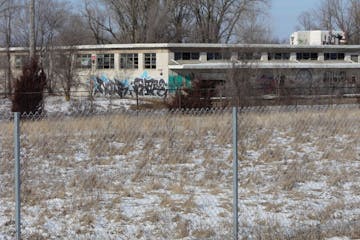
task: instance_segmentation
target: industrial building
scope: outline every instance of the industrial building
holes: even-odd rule
[[[223,83],[227,81],[229,69],[251,69],[252,73],[250,77],[255,86],[263,87],[264,94],[277,94],[276,89],[282,88],[307,89],[317,89],[317,94],[327,94],[330,88],[335,94],[352,94],[357,93],[357,87],[360,83],[360,64],[359,59],[360,45],[342,45],[340,41],[333,45],[324,42],[318,41],[307,39],[307,44],[299,44],[299,37],[307,34],[293,33],[291,44],[215,44],[183,43],[125,44],[91,45],[58,48],[51,55],[40,52],[42,64],[47,72],[56,68],[57,55],[66,54],[72,56],[73,66],[80,82],[74,91],[98,87],[101,82],[120,82],[125,86],[142,85],[146,91],[141,94],[156,95],[156,89],[162,90],[167,89],[170,93],[176,89],[183,87],[190,87],[192,82],[195,78],[204,81],[211,81],[215,83]],[[28,53],[26,48],[10,48],[12,76],[18,77]],[[5,83],[6,77],[6,64],[0,64],[0,91],[6,91]],[[0,62],[4,63],[6,56],[6,49],[0,49]],[[328,37],[319,32],[320,36]],[[316,32],[309,35],[315,36]],[[302,95],[305,92],[297,92]]]

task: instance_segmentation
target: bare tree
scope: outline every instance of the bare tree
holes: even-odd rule
[[[5,69],[5,97],[11,96],[12,90],[12,80],[13,76],[11,66],[11,56],[10,49],[13,45],[12,36],[13,38],[13,23],[15,12],[19,7],[18,3],[13,0],[4,0],[0,2],[0,31],[4,37],[3,41],[6,49],[6,61],[3,62]]]
[[[242,16],[241,20],[236,28],[235,32],[236,36],[235,37],[237,42],[254,44],[267,43],[273,43],[274,40],[271,31],[271,27],[267,24],[266,19],[267,21],[266,14],[259,14],[258,12],[250,11]]]
[[[76,15],[80,17],[80,13],[76,14],[72,11],[72,6],[68,0],[36,0],[35,3],[35,44],[39,49],[41,53],[47,47],[52,44],[59,35],[59,31],[67,22],[72,20],[68,17]],[[29,24],[30,14],[28,10],[30,9],[28,0],[17,0],[27,7],[18,8],[14,16],[14,33],[13,37],[15,46],[29,47],[30,37]],[[83,30],[88,29],[88,27],[83,24]],[[81,39],[83,38],[79,35]]]
[[[36,31],[37,39],[37,44],[40,50],[39,55],[40,53],[42,59],[47,59],[47,61],[42,61],[42,64],[45,68],[47,72],[48,78],[47,88],[49,93],[55,92],[57,83],[62,84],[61,81],[57,82],[59,78],[57,73],[53,72],[56,70],[55,64],[56,46],[72,46],[91,43],[95,43],[90,39],[90,31],[86,26],[85,22],[82,19],[79,14],[76,14],[71,11],[71,5],[69,2],[56,0],[39,0],[38,10]]]
[[[97,1],[86,0],[85,3],[83,15],[87,21],[89,29],[90,29],[97,44],[112,43],[111,39],[106,32],[108,31],[113,32],[112,28],[111,26],[107,26],[106,19],[106,15],[105,6],[100,3]],[[110,19],[107,23],[111,23]],[[117,39],[117,37],[114,38]]]
[[[269,0],[175,0],[104,0],[100,1],[88,0],[85,3],[85,11],[84,15],[88,20],[89,25],[93,32],[94,36],[99,43],[110,42],[124,43],[155,42],[213,42],[213,43],[234,41],[234,34],[241,21],[245,21],[247,14],[263,11]]]
[[[257,66],[257,61],[253,59],[253,53],[257,51],[255,48],[253,52],[244,52],[240,51],[237,58],[233,58],[229,64],[229,68],[226,72],[226,77],[225,82],[217,87],[219,95],[228,99],[232,105],[240,106],[238,105],[244,106],[249,105],[254,97],[258,95],[258,93],[256,90],[256,80],[259,73]]]
[[[192,15],[190,5],[190,0],[182,0],[174,1],[176,0],[167,1],[167,11],[170,13],[168,17],[169,22],[168,23],[168,31],[169,35],[168,42],[175,42],[180,43],[189,41],[190,30],[191,28]]]
[[[91,33],[84,20],[80,15],[72,12],[71,4],[67,1],[53,0],[36,0],[34,6],[36,11],[35,18],[35,45],[39,50],[37,54],[40,56],[40,64],[45,70],[48,77],[47,90],[51,93],[56,89],[56,85],[61,83],[56,81],[54,57],[55,47],[61,45],[68,45],[70,46],[84,44],[90,44],[94,43]],[[15,11],[12,12],[11,18],[12,24],[11,23],[12,42],[11,46],[15,46],[30,47],[30,41],[29,20],[31,15],[29,11],[31,2],[28,0],[16,0],[17,7]],[[0,0],[1,1],[8,1],[15,4],[15,0]],[[5,21],[1,21],[1,24],[5,24]],[[5,36],[5,32],[0,37]],[[1,28],[5,30],[9,28]]]
[[[66,100],[69,101],[71,96],[71,92],[73,88],[78,86],[80,81],[78,75],[76,71],[76,63],[75,65],[76,57],[76,50],[73,46],[65,51],[59,52],[55,55],[55,64],[54,68],[55,76],[56,77],[58,78],[65,95]]]
[[[193,0],[191,6],[194,19],[194,23],[193,36],[195,37],[194,41],[201,42],[214,43],[223,42],[227,43],[231,41],[234,35],[234,32],[242,17],[246,14],[252,11],[256,11],[260,7],[267,3],[267,0],[216,0],[212,1],[206,0]]]
[[[11,57],[10,50],[11,44],[12,28],[11,23],[13,11],[13,6],[11,5],[11,1],[8,1],[8,10],[7,10],[5,15],[6,23],[6,31],[5,36],[6,40],[7,64],[7,72],[6,76],[7,82],[7,91],[11,96],[12,90],[12,78],[11,61]],[[8,94],[6,93],[5,93],[6,95]]]
[[[78,15],[68,14],[66,18],[67,19],[61,27],[57,29],[58,35],[53,41],[54,46],[65,46],[67,50],[62,50],[54,47],[49,52],[48,56],[50,65],[49,67],[52,78],[54,82],[53,85],[55,87],[57,83],[64,92],[66,100],[70,100],[71,96],[71,92],[75,89],[80,85],[80,81],[79,74],[77,68],[77,54],[78,56],[77,46],[86,43],[90,43],[90,32],[85,29],[85,24]]]
[[[87,23],[83,17],[80,14],[74,13],[70,12],[64,12],[63,19],[59,25],[57,25],[52,43],[56,46],[71,46],[87,44],[96,44],[91,31],[88,27]]]
[[[332,30],[336,27],[345,32],[345,39],[350,39],[353,33],[353,20],[351,14],[351,7],[355,4],[359,2],[357,1],[353,1],[349,0],[345,1],[341,0],[326,0],[328,1],[324,2],[325,8],[324,6],[324,11],[328,16],[324,19],[324,23],[330,27],[329,29]]]
[[[34,59],[35,58],[36,50],[36,45],[35,28],[35,0],[30,0],[29,8],[30,16],[29,23],[30,21],[30,40],[29,44],[30,48],[30,59]]]
[[[7,0],[1,0],[0,3],[0,16],[7,8],[6,3],[7,5]]]
[[[85,3],[85,15],[93,32],[97,42],[114,42],[118,43],[129,42],[133,43],[146,42],[157,42],[168,41],[167,37],[168,13],[166,8],[168,1],[152,0],[102,0],[101,3],[88,0]]]
[[[360,4],[358,3],[353,3],[352,7],[351,8],[351,13],[353,21],[353,36],[351,36],[351,42],[356,44],[360,44]]]
[[[303,11],[298,17],[298,25],[296,26],[297,30],[307,30],[305,31],[315,30],[319,29],[318,25],[316,23],[316,19],[314,19],[314,14],[310,11]]]
[[[54,67],[54,48],[56,47],[58,38],[61,38],[61,30],[69,19],[70,15],[70,7],[67,2],[62,2],[51,0],[39,0],[40,5],[38,6],[39,12],[37,19],[36,35],[37,43],[40,49],[40,54],[42,59],[47,58],[49,61],[41,61],[45,68],[46,67],[48,78],[47,89],[49,93],[53,93],[54,89],[56,85],[54,71],[53,73]],[[47,5],[47,8],[42,7]]]

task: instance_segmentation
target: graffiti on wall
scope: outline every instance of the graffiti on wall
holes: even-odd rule
[[[262,73],[256,80],[257,84],[260,88],[263,94],[271,94],[275,93],[276,86],[276,82],[274,77],[272,73]]]
[[[334,86],[347,83],[353,83],[353,79],[350,79],[352,80],[346,78],[346,72],[344,71],[334,71],[328,70],[330,71],[325,71],[323,77],[323,83],[327,85]]]
[[[168,88],[170,93],[175,93],[177,89],[184,88],[191,88],[191,79],[192,79],[190,75],[184,75],[186,76],[178,75],[170,75],[169,78],[168,85],[169,83],[169,88]]]
[[[162,79],[158,80],[149,76],[146,70],[141,76],[136,78],[132,81],[125,79],[121,80],[116,78],[110,79],[104,74],[100,76],[95,76],[91,77],[90,81],[90,85],[92,90],[92,95],[95,96],[99,95],[106,96],[117,95],[121,98],[128,96],[134,96],[138,95],[143,96],[151,96],[166,97],[168,91],[166,82]]]
[[[308,69],[301,69],[296,72],[295,80],[297,85],[300,86],[307,87],[311,87],[313,82],[313,76],[312,72]]]
[[[153,78],[150,77],[146,71],[145,71],[140,78],[135,78],[132,84],[134,91],[143,96],[147,95],[152,96],[158,96],[162,97],[166,96],[167,92],[167,85],[163,79],[157,80]]]

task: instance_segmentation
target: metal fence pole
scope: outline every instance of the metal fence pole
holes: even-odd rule
[[[233,228],[234,240],[238,240],[238,228],[239,230],[238,223],[238,148],[237,139],[238,135],[237,116],[237,107],[233,107],[232,121],[233,123]]]
[[[21,113],[18,112],[14,113],[14,144],[15,166],[15,219],[16,235],[16,239],[19,240],[21,239],[21,229],[20,224],[21,226],[20,217],[20,210],[21,206],[20,199],[20,150],[20,114]]]

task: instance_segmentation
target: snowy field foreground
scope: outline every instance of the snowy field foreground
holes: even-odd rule
[[[230,110],[175,112],[134,112],[122,110],[115,110],[101,115],[90,115],[80,111],[71,115],[59,112],[43,119],[25,120],[21,122],[22,190],[22,233],[25,239],[232,239],[232,127]],[[356,107],[319,107],[313,108],[245,108],[239,115],[239,223],[240,239],[360,239],[360,110]],[[12,123],[6,120],[0,120],[0,239],[14,239],[14,205]]]

